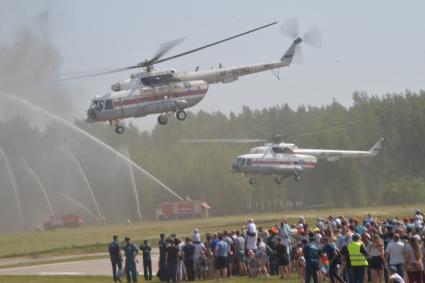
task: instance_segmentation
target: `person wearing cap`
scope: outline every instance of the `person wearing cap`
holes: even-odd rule
[[[125,262],[125,267],[127,279],[127,282],[137,282],[138,278],[137,277],[138,275],[136,267],[136,257],[139,252],[139,250],[135,244],[133,243],[129,237],[125,237],[125,243],[124,247],[123,247],[126,259]]]
[[[148,280],[152,280],[152,268],[151,251],[152,249],[150,245],[148,240],[144,240],[143,244],[139,247],[142,252],[143,260],[144,279],[147,281]]]
[[[320,256],[322,253],[322,249],[320,245],[315,241],[315,236],[313,232],[309,232],[309,242],[305,244],[303,251],[306,262],[305,273],[305,281],[306,283],[310,283],[310,278],[313,277],[313,281],[314,283],[318,283],[318,272],[320,268]]]
[[[342,253],[346,255],[346,262],[348,270],[349,280],[350,283],[364,283],[365,277],[366,267],[369,265],[367,260],[368,256],[367,250],[365,246],[362,242],[359,234],[355,233],[352,237],[352,242],[345,248],[346,250]]]
[[[122,270],[122,258],[120,246],[118,239],[118,236],[114,235],[113,237],[113,241],[109,244],[109,253],[112,266],[113,278],[114,282],[121,281],[120,279]]]
[[[394,233],[396,234],[393,234],[392,241],[388,243],[385,251],[387,263],[391,266],[393,266],[397,269],[397,273],[403,278],[404,278],[404,268],[403,264],[404,260],[404,254],[405,246],[404,242],[400,240],[400,236],[398,233]]]
[[[389,283],[405,283],[404,279],[397,273],[397,268],[393,266],[390,266],[389,269],[390,276],[389,277]]]
[[[415,235],[409,238],[409,243],[405,249],[404,258],[404,265],[407,271],[409,283],[423,283],[424,268],[422,260],[423,260],[423,255],[421,249],[421,240],[419,235]]]

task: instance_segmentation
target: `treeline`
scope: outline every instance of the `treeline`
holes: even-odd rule
[[[131,157],[137,162],[173,188],[182,196],[188,196],[193,199],[205,199],[210,203],[215,214],[224,214],[245,212],[249,210],[249,203],[258,200],[282,199],[301,200],[307,205],[324,205],[336,207],[424,202],[425,195],[425,92],[414,93],[408,91],[398,94],[390,94],[380,97],[357,92],[353,96],[353,105],[347,108],[336,102],[320,107],[302,106],[295,110],[286,105],[280,105],[260,110],[253,110],[244,106],[240,114],[231,113],[228,117],[220,112],[210,113],[202,111],[191,113],[186,121],[182,122],[172,119],[167,126],[156,126],[151,133],[141,132],[131,125],[124,135],[115,135],[109,126],[79,124],[84,128],[116,147],[122,144],[128,144]],[[247,179],[231,173],[231,165],[237,155],[246,153],[252,145],[204,144],[181,144],[180,139],[215,138],[267,138],[278,134],[289,135],[295,133],[318,129],[340,123],[345,121],[356,121],[344,130],[319,135],[305,136],[290,140],[300,147],[368,150],[381,136],[385,138],[384,146],[377,157],[367,160],[341,160],[334,162],[321,161],[316,169],[303,177],[303,182],[297,183],[290,178],[281,185],[276,185],[271,177],[261,177],[254,186],[248,184]],[[141,191],[145,186],[144,181],[140,180],[137,185]]]
[[[184,123],[171,118],[166,126],[156,126],[150,133],[142,131],[130,123],[123,135],[117,135],[112,127],[105,123],[87,124],[83,121],[75,122],[78,126],[120,151],[127,146],[131,159],[151,173],[184,198],[207,200],[212,208],[211,213],[217,215],[244,213],[252,210],[252,203],[277,200],[301,201],[304,206],[318,206],[339,207],[390,204],[421,203],[425,201],[425,92],[414,93],[407,91],[399,94],[389,94],[381,97],[360,93],[353,94],[353,105],[347,108],[336,102],[321,107],[301,106],[293,110],[287,105],[280,105],[260,110],[254,110],[244,106],[239,114],[225,115],[219,112],[209,113],[202,111],[190,113]],[[137,218],[135,194],[132,185],[129,169],[127,164],[102,147],[58,123],[49,123],[42,128],[31,125],[31,119],[19,117],[0,123],[0,144],[9,157],[18,177],[17,183],[24,202],[24,214],[39,219],[48,212],[40,190],[22,166],[21,157],[25,158],[44,183],[52,201],[54,209],[63,213],[74,211],[82,213],[75,205],[68,203],[58,192],[69,195],[96,213],[96,210],[83,178],[69,155],[70,150],[80,162],[99,204],[101,212],[108,221],[120,221]],[[366,160],[341,160],[334,162],[320,161],[316,169],[303,175],[303,180],[299,183],[290,178],[286,179],[282,185],[276,185],[272,176],[259,177],[256,185],[250,185],[247,178],[231,173],[231,166],[237,155],[245,153],[255,145],[201,144],[181,143],[180,139],[221,138],[267,138],[279,134],[286,135],[318,129],[346,121],[355,121],[343,130],[296,138],[288,141],[307,148],[353,149],[367,150],[381,137],[386,138],[383,147],[377,157]],[[173,196],[143,174],[133,169],[141,208],[143,216],[153,216],[159,203],[166,200],[176,200]],[[6,171],[1,170],[1,196],[7,203],[1,205],[5,211],[15,211],[14,197]]]

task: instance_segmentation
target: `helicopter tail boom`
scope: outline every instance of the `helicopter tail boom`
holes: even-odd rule
[[[298,37],[297,37],[290,46],[281,58],[280,60],[283,64],[283,66],[289,66],[291,63],[293,59],[296,52],[297,47],[302,41],[302,39]]]

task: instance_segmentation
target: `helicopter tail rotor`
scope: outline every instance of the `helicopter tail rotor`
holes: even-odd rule
[[[285,21],[281,26],[280,31],[289,38],[293,39],[293,43],[290,48],[287,52],[282,59],[283,61],[287,56],[287,59],[293,59],[294,63],[303,63],[302,46],[302,42],[308,45],[316,48],[321,50],[322,42],[322,38],[320,30],[318,27],[314,27],[301,35],[299,31],[299,22],[298,17],[294,17]]]

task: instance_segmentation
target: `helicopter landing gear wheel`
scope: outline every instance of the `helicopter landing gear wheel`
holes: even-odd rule
[[[115,120],[114,123],[115,121],[115,131],[117,134],[121,134],[124,133],[125,130],[124,126],[119,123],[119,120]],[[112,127],[112,121],[109,121],[109,122]]]
[[[300,175],[296,175],[294,176],[295,180],[295,181],[300,182],[301,180],[301,176]]]
[[[115,130],[117,134],[120,134],[124,133],[125,129],[123,126],[119,125],[117,125],[115,129]]]
[[[168,118],[166,114],[161,114],[160,117],[159,115],[157,120],[160,125],[166,125],[168,121]]]
[[[282,184],[284,178],[282,177],[276,177],[275,180],[276,184]]]
[[[187,112],[183,110],[180,110],[176,112],[176,118],[180,121],[181,121],[185,120],[187,116]]]
[[[249,183],[252,185],[254,185],[256,182],[256,178],[254,177],[250,177],[249,179]]]

